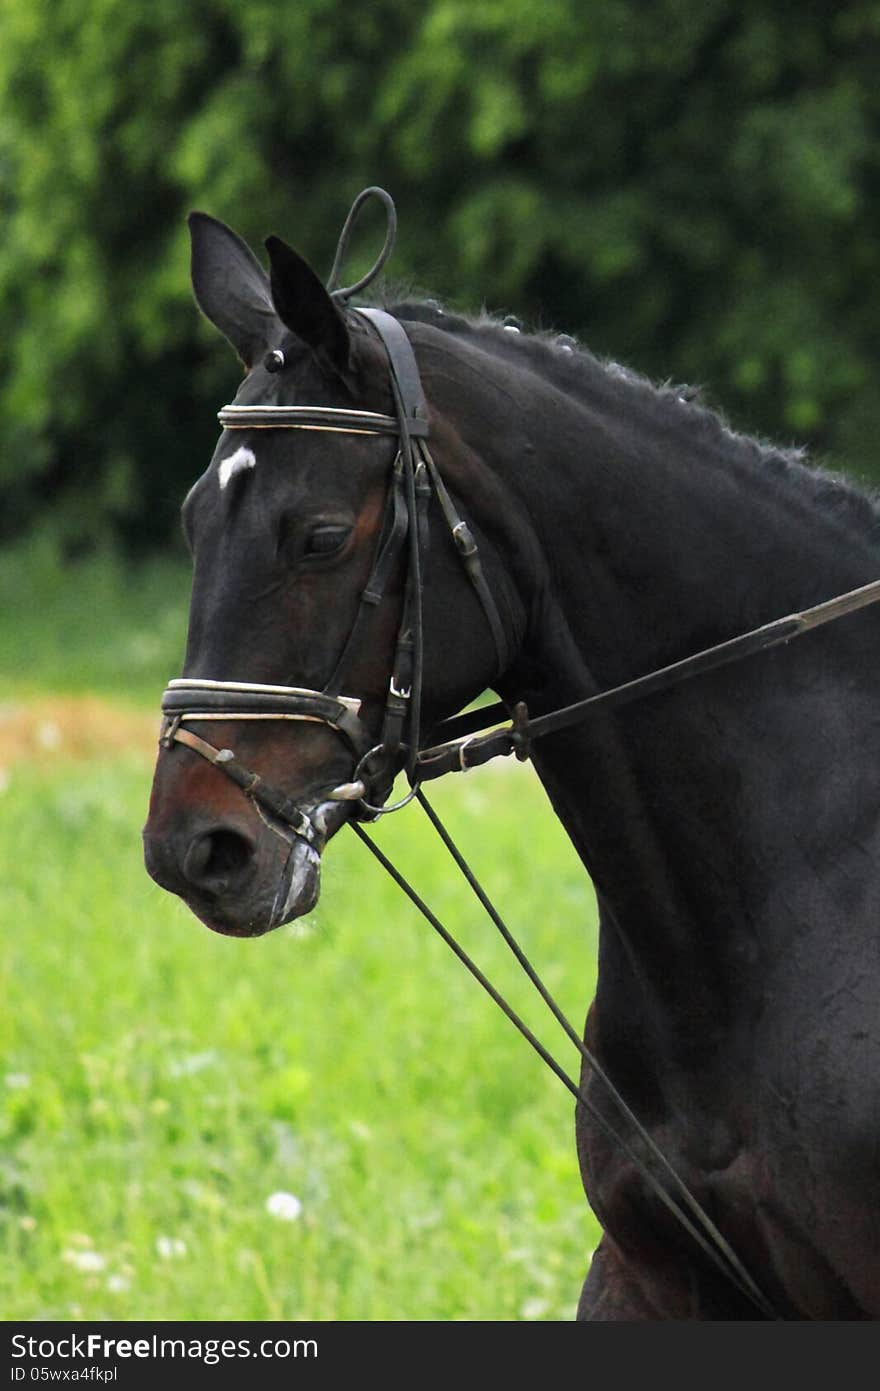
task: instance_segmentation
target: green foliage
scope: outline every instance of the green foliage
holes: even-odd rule
[[[166,0],[6,0],[0,63],[0,315],[0,414],[5,526],[19,529],[48,503],[71,545],[110,528],[140,541],[166,538],[181,496],[210,454],[214,412],[237,380],[234,359],[197,318],[188,288],[185,212],[196,205],[228,220],[256,244],[271,230],[286,236],[326,275],[343,215],[360,186],[380,182],[398,201],[402,235],[392,272],[464,307],[515,311],[528,321],[579,334],[588,345],[656,375],[704,383],[738,424],[782,439],[797,438],[864,474],[880,473],[873,447],[880,421],[874,374],[880,306],[872,292],[880,271],[877,47],[880,7],[875,0],[815,8],[751,0],[735,7],[718,0],[549,0],[539,7],[522,0],[373,1],[301,0],[296,5]]]

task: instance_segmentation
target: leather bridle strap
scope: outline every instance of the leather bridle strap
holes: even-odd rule
[[[428,415],[416,359],[406,331],[398,320],[383,311],[362,307],[357,312],[373,325],[386,347],[398,420],[400,426],[401,452],[405,457],[413,442],[412,453],[415,493],[421,495],[423,521],[426,516],[427,499],[430,492],[427,482],[420,479],[420,467],[426,470],[451,536],[485,615],[496,650],[498,676],[506,670],[510,656],[509,645],[493,594],[486,580],[478,547],[470,528],[457,511],[426,444]],[[414,541],[422,558],[426,553],[427,526],[422,524]]]
[[[232,751],[226,748],[219,749],[186,728],[178,727],[173,736],[176,741],[188,747],[224,772],[242,791],[251,800],[310,844],[316,840],[315,829],[310,819],[283,792],[267,783],[256,773],[246,768],[237,761]]]
[[[402,461],[399,453],[393,466],[382,536],[370,576],[362,592],[356,616],[325,689],[330,690],[338,689],[349,660],[362,638],[364,627],[383,599],[389,582],[399,561],[408,529],[409,521],[402,475]]]
[[[386,763],[395,763],[403,741],[404,729],[408,728],[408,769],[411,781],[419,746],[423,660],[422,549],[422,516],[428,502],[423,492],[420,496],[416,481],[418,461],[414,442],[424,440],[429,432],[428,411],[412,346],[400,322],[385,311],[368,308],[358,311],[372,326],[383,344],[387,355],[389,379],[398,425],[400,477],[404,494],[408,524],[408,551],[403,606],[384,713],[380,746],[384,752]]]
[[[430,454],[425,449],[423,457],[444,517],[467,574],[480,602],[489,625],[496,651],[498,670],[496,675],[501,676],[507,668],[512,654],[494,597],[485,577],[477,545],[470,528],[457,511],[443,480]]]
[[[359,718],[361,702],[356,698],[330,695],[305,688],[192,678],[177,678],[170,681],[162,699],[162,710],[166,718],[182,717],[191,720],[224,720],[233,715],[238,719],[276,718],[325,723],[342,733],[356,752],[368,736]]]
[[[168,749],[178,742],[201,756],[232,780],[248,798],[310,844],[316,840],[314,825],[289,796],[240,763],[231,749],[217,747],[185,726],[184,721],[200,722],[255,721],[265,720],[321,723],[337,732],[348,743],[357,764],[366,756],[371,744],[370,734],[359,718],[360,701],[347,697],[333,697],[306,689],[250,683],[180,678],[171,681],[162,698],[163,722],[159,742]],[[351,800],[364,790],[346,782],[327,791],[325,800]]]
[[[243,405],[237,403],[222,408],[218,413],[218,421],[223,429],[266,429],[295,428],[340,433],[396,436],[400,433],[396,417],[373,412],[312,406]]]

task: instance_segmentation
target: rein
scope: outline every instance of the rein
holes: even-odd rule
[[[308,815],[281,791],[241,764],[231,749],[215,747],[187,726],[207,721],[285,720],[319,722],[346,741],[355,763],[350,781],[321,792],[322,800],[350,802],[355,833],[564,1085],[631,1161],[641,1177],[718,1270],[768,1319],[779,1316],[706,1212],[671,1165],[558,1006],[495,909],[422,791],[421,784],[449,772],[464,771],[505,755],[527,760],[532,741],[581,722],[599,708],[614,708],[770,648],[880,600],[880,580],[707,649],[668,666],[532,720],[522,703],[511,711],[502,702],[443,721],[433,732],[440,742],[421,748],[420,724],[423,665],[422,590],[430,501],[435,500],[473,587],[491,633],[500,675],[512,655],[472,532],[456,508],[428,450],[429,418],[413,350],[401,323],[381,309],[353,309],[381,339],[387,354],[395,415],[315,406],[227,405],[217,415],[224,430],[303,429],[398,439],[383,524],[372,568],[352,630],[324,690],[184,677],[170,682],[163,696],[161,742],[167,749],[180,742],[233,780],[275,831],[276,822],[320,851],[324,836],[319,814]],[[664,1172],[665,1184],[577,1083],[572,1080],[358,823],[399,809],[415,798],[528,977],[650,1159]],[[379,741],[362,721],[360,699],[340,694],[349,653],[381,602],[390,578],[405,565],[404,599]],[[383,190],[367,189],[357,199],[345,224],[331,275],[331,294],[341,304],[371,281],[391,253],[396,225],[392,202]],[[389,217],[385,246],[373,270],[348,289],[335,289],[357,211],[371,194],[382,199]],[[385,803],[402,762],[410,783],[409,793],[393,806]],[[278,348],[264,362],[269,371],[280,371],[286,363]],[[509,718],[508,727],[478,733]]]
[[[531,720],[523,706],[517,706],[510,726],[478,738],[459,738],[494,725],[511,715],[507,705],[499,702],[455,717],[438,725],[434,733],[449,735],[454,740],[420,751],[417,766],[419,782],[431,780],[449,772],[465,771],[514,752],[519,759],[526,759],[531,741],[582,722],[599,707],[611,709],[677,686],[685,681],[785,643],[809,631],[880,601],[880,579],[797,613],[791,614],[642,676]]]

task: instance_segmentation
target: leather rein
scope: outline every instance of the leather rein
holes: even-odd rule
[[[422,748],[420,725],[424,648],[422,624],[423,563],[427,553],[429,505],[435,499],[485,615],[496,651],[498,675],[506,669],[512,654],[470,527],[458,512],[428,450],[429,416],[412,347],[400,322],[382,310],[363,308],[348,311],[363,317],[385,346],[396,415],[314,406],[226,405],[217,416],[225,430],[302,429],[397,438],[384,520],[371,573],[352,629],[324,690],[198,678],[172,679],[163,695],[160,743],[169,749],[178,742],[207,760],[234,781],[265,817],[320,848],[323,830],[284,793],[242,764],[231,749],[217,747],[187,727],[194,722],[264,720],[319,722],[346,741],[354,763],[351,779],[322,794],[325,800],[351,803],[353,829],[476,979],[604,1132],[624,1151],[651,1190],[727,1280],[768,1319],[779,1315],[558,1006],[502,920],[426,798],[421,784],[449,772],[464,771],[504,755],[527,760],[532,741],[584,721],[599,708],[614,708],[770,648],[880,600],[880,580],[701,651],[682,660],[532,720],[525,705],[496,704],[446,719],[431,733],[439,741]],[[573,1081],[364,830],[360,822],[397,810],[416,798],[493,923],[634,1137],[628,1140],[577,1083]],[[362,720],[360,698],[341,694],[346,660],[403,561],[406,574],[401,618],[378,742]],[[389,215],[389,233],[383,253],[372,272],[348,290],[331,292],[342,301],[374,277],[393,246],[393,204],[384,190],[366,189],[355,202],[340,239],[331,286],[360,206],[370,195],[382,198]],[[388,806],[387,797],[402,763],[411,788],[401,800]],[[284,367],[284,355],[275,349],[264,362],[271,371]]]

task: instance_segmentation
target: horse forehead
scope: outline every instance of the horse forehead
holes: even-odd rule
[[[256,474],[259,467],[260,481],[264,486],[273,478],[294,482],[312,472],[310,451],[302,448],[299,441],[286,438],[290,431],[228,430],[221,436],[207,470],[195,486],[201,491],[204,486],[213,495],[226,492],[233,479],[245,474]]]
[[[251,503],[260,507],[326,505],[359,506],[364,485],[374,474],[373,462],[355,448],[338,450],[315,432],[273,431],[232,432],[220,439],[209,466],[188,491],[181,510],[195,517],[213,517],[219,522],[250,509]]]

